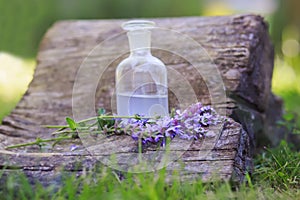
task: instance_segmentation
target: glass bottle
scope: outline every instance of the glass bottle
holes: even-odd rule
[[[150,117],[157,116],[163,116],[168,115],[168,100],[167,77],[167,71],[165,66],[161,60],[151,55],[151,51],[150,47],[151,41],[151,33],[150,29],[154,27],[155,23],[151,21],[139,20],[125,22],[122,26],[122,28],[127,31],[127,35],[129,40],[130,53],[129,57],[120,62],[116,70],[116,86],[117,108],[117,115],[132,115],[137,114]]]

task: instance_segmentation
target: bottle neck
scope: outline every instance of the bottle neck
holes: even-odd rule
[[[151,54],[150,48],[151,46],[151,32],[147,30],[134,30],[136,31],[131,31],[127,33],[127,34],[129,41],[130,51],[131,55],[142,55],[140,56]]]

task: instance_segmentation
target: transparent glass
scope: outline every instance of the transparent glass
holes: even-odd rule
[[[151,28],[153,28],[155,24],[154,22],[141,20],[137,20],[133,21],[128,21],[122,25],[123,29],[127,31],[127,35],[129,40],[130,51],[130,55],[119,64],[116,70],[116,85],[117,111],[118,115],[131,115],[138,114],[151,117],[159,115],[162,116],[168,115],[168,100],[167,77],[167,71],[165,66],[161,60],[151,55],[151,50],[150,46],[151,42]]]

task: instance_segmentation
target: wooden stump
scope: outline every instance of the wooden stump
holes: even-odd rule
[[[152,53],[166,64],[168,68],[168,80],[171,87],[169,93],[171,107],[177,107],[184,108],[190,101],[199,101],[205,104],[212,104],[219,112],[226,113],[237,122],[230,120],[222,125],[220,134],[214,132],[212,137],[213,145],[204,158],[200,152],[204,150],[208,141],[196,141],[187,149],[182,150],[182,155],[176,162],[172,162],[167,169],[175,169],[183,171],[182,177],[194,177],[209,181],[213,174],[218,174],[220,179],[242,181],[246,172],[251,169],[253,152],[255,144],[277,143],[282,136],[280,130],[276,129],[275,122],[281,118],[281,101],[270,92],[273,66],[273,49],[268,34],[267,26],[260,16],[252,15],[238,15],[222,17],[200,17],[153,19],[161,29],[152,35],[153,43]],[[77,20],[57,22],[53,25],[42,40],[37,58],[38,63],[33,80],[30,85],[28,90],[12,113],[4,119],[0,128],[0,165],[8,169],[22,170],[32,179],[36,178],[43,182],[51,180],[60,174],[56,171],[64,165],[64,171],[75,171],[80,172],[84,167],[91,168],[97,161],[82,145],[80,141],[71,141],[67,143],[60,144],[58,149],[50,150],[46,153],[41,153],[35,148],[20,149],[9,151],[4,148],[9,145],[34,140],[36,137],[45,138],[51,137],[50,130],[46,129],[41,126],[47,124],[64,124],[66,116],[73,116],[78,120],[84,117],[89,117],[95,113],[96,108],[103,107],[110,111],[114,111],[114,72],[117,64],[127,55],[128,46],[127,39],[119,26],[126,20]],[[77,151],[69,152],[69,146],[74,142],[81,147]],[[213,80],[217,77],[212,70],[215,65],[222,82]],[[185,164],[184,171],[177,166],[181,161]],[[188,85],[188,91],[180,87],[180,83]],[[221,89],[223,83],[225,87],[224,95],[216,89]],[[77,162],[81,163],[79,170],[74,167]],[[197,66],[201,66],[203,70],[199,72]],[[162,45],[167,49],[162,49],[158,44]],[[175,54],[179,51],[182,55]],[[156,35],[162,33],[166,35]]]

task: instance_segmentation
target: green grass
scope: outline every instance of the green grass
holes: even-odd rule
[[[256,160],[256,169],[254,175],[255,180],[258,182],[267,183],[275,189],[279,191],[287,191],[291,189],[295,189],[300,188],[300,153],[296,151],[293,151],[291,147],[283,140],[279,146],[279,147],[272,149],[268,149],[260,155],[257,156]]]
[[[0,186],[0,196],[3,199],[83,199],[104,199],[108,200],[113,199],[201,199],[265,199],[300,199],[300,154],[289,147],[287,143],[283,142],[277,147],[272,149],[268,149],[262,154],[256,157],[256,170],[252,181],[248,175],[248,182],[238,186],[234,186],[228,182],[215,182],[207,184],[197,181],[192,183],[182,182],[175,179],[171,184],[165,183],[166,174],[163,169],[156,175],[152,173],[128,174],[124,180],[120,180],[119,176],[114,172],[106,168],[98,169],[97,173],[88,174],[79,178],[71,177],[65,178],[61,187],[55,188],[52,184],[48,187],[44,187],[37,183],[33,187],[28,181],[22,173],[11,175],[5,183]],[[176,174],[172,175],[176,178]]]
[[[25,59],[8,53],[0,52],[0,124],[3,117],[7,115],[11,112],[27,89],[28,84],[32,80],[35,64],[34,59]]]

